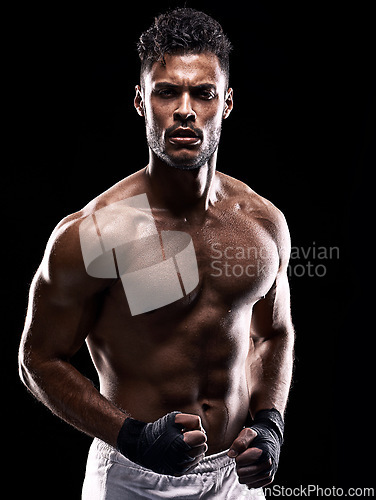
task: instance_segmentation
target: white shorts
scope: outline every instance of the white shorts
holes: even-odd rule
[[[85,480],[83,485],[82,500],[124,500],[167,499],[202,500],[214,499],[221,500],[240,500],[244,499],[265,500],[262,488],[249,490],[246,486],[239,483],[235,468],[235,461],[227,456],[227,451],[206,457],[189,473],[179,477],[158,474],[131,461],[126,458],[112,447],[98,439],[94,439],[89,452],[87,464]]]

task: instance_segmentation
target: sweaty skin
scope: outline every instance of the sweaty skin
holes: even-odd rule
[[[30,290],[30,300],[20,351],[21,377],[31,392],[58,415],[82,431],[114,445],[120,428],[126,415],[150,423],[173,410],[182,411],[175,421],[187,422],[184,439],[198,449],[193,455],[200,459],[206,449],[202,426],[207,435],[208,455],[233,447],[239,455],[238,466],[251,465],[260,453],[253,448],[254,459],[245,460],[253,435],[248,430],[246,447],[242,429],[249,417],[259,410],[275,407],[283,414],[291,378],[293,331],[290,314],[289,288],[286,275],[290,245],[287,225],[281,212],[243,183],[215,170],[216,150],[211,151],[208,135],[213,133],[232,108],[232,91],[225,93],[225,80],[214,55],[201,54],[194,56],[167,56],[166,67],[156,63],[146,76],[144,88],[138,87],[135,102],[138,114],[148,113],[147,124],[161,131],[161,136],[153,139],[179,165],[193,165],[196,157],[209,158],[198,168],[183,169],[169,165],[150,148],[150,165],[123,180],[96,198],[80,211],[65,218],[54,230]],[[184,231],[192,237],[199,273],[199,285],[182,299],[150,312],[132,316],[120,278],[102,279],[89,276],[84,266],[79,236],[79,226],[83,220],[105,206],[139,194],[147,195],[158,231]],[[100,391],[71,365],[70,359],[86,341],[100,379]],[[201,131],[200,141],[170,141],[162,135],[166,129],[179,126],[192,126]],[[174,97],[153,95],[153,85],[162,81],[174,84]],[[216,85],[216,98],[198,97],[196,86],[208,82]]]

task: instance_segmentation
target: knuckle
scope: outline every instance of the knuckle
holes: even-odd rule
[[[247,477],[245,476],[249,475],[250,471],[249,469],[241,468],[237,468],[237,473],[239,477]]]
[[[254,439],[256,436],[257,438],[258,433],[254,429],[250,428],[247,428],[245,429],[248,437]]]
[[[246,437],[242,437],[240,440],[239,444],[242,449],[246,449],[248,446],[249,442],[247,438]]]
[[[197,431],[201,433],[199,435],[198,433],[197,440],[198,444],[203,445],[204,445],[205,442],[206,444],[206,436],[202,433],[199,431]]]
[[[239,436],[234,442],[238,447],[243,448],[246,446],[247,441],[245,437],[243,436]]]

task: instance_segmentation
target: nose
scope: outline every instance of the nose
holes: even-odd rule
[[[184,122],[191,121],[195,121],[196,117],[196,114],[191,105],[191,100],[190,96],[188,92],[184,92],[179,100],[178,106],[174,113],[174,120]]]

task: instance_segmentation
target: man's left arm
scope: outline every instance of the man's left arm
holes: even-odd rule
[[[283,415],[286,407],[292,377],[293,359],[294,331],[291,319],[289,286],[286,271],[281,271],[278,276],[272,288],[265,297],[255,305],[251,325],[251,340],[253,344],[253,351],[251,355],[250,376],[251,387],[250,404],[250,412],[253,419],[260,410],[275,408]]]
[[[235,458],[240,482],[248,485],[249,488],[258,488],[272,482],[278,466],[280,448],[283,440],[283,417],[288,397],[292,377],[293,359],[294,331],[291,318],[290,301],[290,293],[287,274],[287,270],[290,252],[290,241],[287,226],[283,218],[279,231],[278,243],[280,258],[280,267],[275,281],[265,298],[256,303],[253,310],[251,326],[250,377],[250,412],[254,423],[248,428],[243,429],[230,447],[229,456]]]

